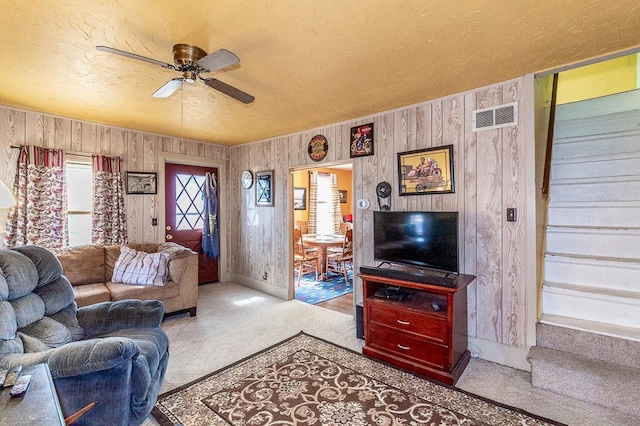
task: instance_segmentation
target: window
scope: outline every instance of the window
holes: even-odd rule
[[[93,183],[93,177],[90,157],[75,157],[67,158],[66,165],[67,207],[69,246],[77,246],[91,243],[92,225]]]
[[[317,207],[317,234],[326,235],[334,233],[333,220],[333,204],[331,186],[331,177],[327,174],[318,174],[317,187],[317,199],[316,203]]]
[[[201,176],[190,174],[176,174],[175,180],[176,196],[176,214],[175,221],[177,230],[185,230],[202,229],[204,222],[203,216],[204,208],[204,201],[202,196],[205,183],[205,176]]]

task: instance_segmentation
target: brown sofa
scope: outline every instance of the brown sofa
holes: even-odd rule
[[[106,301],[115,301],[128,299],[159,300],[164,303],[166,314],[188,313],[192,316],[196,315],[198,292],[198,255],[191,250],[174,243],[152,243],[148,244],[126,244],[130,248],[148,253],[161,251],[169,253],[168,270],[168,279],[164,286],[122,284],[111,282],[114,266],[120,254],[120,246],[115,245],[107,246],[95,244],[75,247],[57,251],[56,255],[63,267],[63,273],[72,284],[76,303],[80,307]]]

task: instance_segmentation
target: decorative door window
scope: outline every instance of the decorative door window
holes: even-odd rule
[[[202,196],[205,180],[205,176],[196,176],[189,174],[177,174],[175,178],[176,198],[176,204],[175,221],[177,230],[185,230],[202,229],[204,223],[203,218],[204,202]]]

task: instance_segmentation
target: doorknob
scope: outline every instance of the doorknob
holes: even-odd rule
[[[167,231],[170,231],[171,230],[171,226],[167,225],[166,228]]]
[[[173,239],[173,236],[171,234],[167,234],[165,238],[166,238],[167,241],[169,241]]]

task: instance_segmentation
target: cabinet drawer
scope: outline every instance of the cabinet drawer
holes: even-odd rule
[[[394,330],[379,326],[371,328],[367,345],[379,348],[403,358],[409,359],[422,364],[429,364],[438,368],[443,369],[449,368],[448,355],[449,357],[449,351],[447,347],[416,338],[406,334],[394,332]]]
[[[369,325],[379,324],[396,329],[402,332],[416,333],[436,342],[446,344],[448,341],[448,324],[446,320],[438,318],[434,316],[424,315],[417,312],[404,309],[388,304],[378,303],[368,303],[368,319]]]

